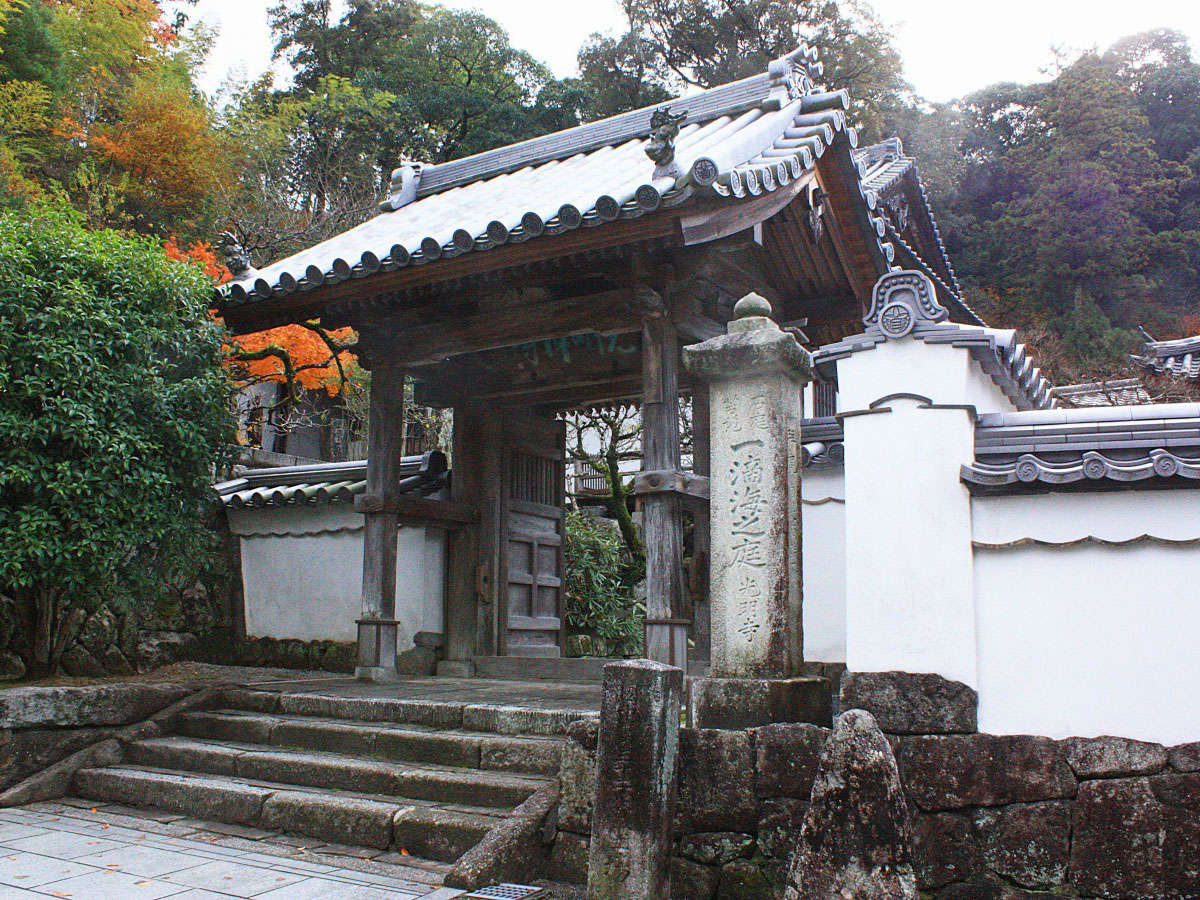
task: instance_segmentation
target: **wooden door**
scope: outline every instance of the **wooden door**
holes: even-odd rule
[[[504,463],[502,580],[505,602],[501,605],[503,655],[528,657],[557,657],[562,656],[564,568],[563,556],[565,475],[565,423],[523,414],[509,421]]]

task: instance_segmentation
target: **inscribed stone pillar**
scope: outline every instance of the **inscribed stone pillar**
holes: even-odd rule
[[[796,677],[803,662],[800,505],[802,388],[813,376],[811,357],[790,334],[783,332],[769,317],[772,308],[764,298],[752,293],[738,302],[727,334],[684,349],[684,364],[693,376],[710,384],[710,589],[712,677],[695,679],[689,684],[688,723],[697,728],[741,729],[777,722],[830,723],[832,696],[826,679]]]
[[[711,659],[713,676],[731,678],[788,678],[796,674],[802,661],[800,493],[800,436],[803,385],[813,377],[811,355],[769,318],[770,304],[754,293],[739,301],[727,334],[684,349],[684,364],[692,375],[710,383]]]
[[[379,362],[372,370],[368,439],[367,491],[358,507],[364,514],[364,548],[362,602],[362,617],[358,622],[358,677],[371,680],[388,680],[396,677],[397,623],[395,617],[398,517],[394,510],[388,510],[388,501],[396,497],[403,449],[405,404],[404,393],[405,374],[403,368]]]
[[[683,670],[644,659],[605,665],[597,755],[596,788],[594,796],[587,885],[587,900],[668,900],[677,785],[676,772]]]

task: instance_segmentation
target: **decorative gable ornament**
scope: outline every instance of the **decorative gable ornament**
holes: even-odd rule
[[[823,216],[824,218],[826,194],[814,181],[808,185],[806,198],[808,208],[807,223],[811,240],[814,245],[820,241],[824,229]]]
[[[236,235],[229,230],[221,234],[217,241],[217,249],[224,263],[234,278],[244,277],[253,271],[253,269],[249,255],[244,249]]]
[[[891,216],[895,228],[898,233],[902,233],[907,227],[909,215],[909,206],[907,198],[902,194],[898,194],[887,201],[887,209]]]
[[[394,211],[416,200],[422,172],[425,164],[415,161],[406,161],[392,172],[389,189],[389,197],[379,204],[382,212]]]
[[[682,126],[687,120],[687,110],[672,116],[670,105],[656,110],[652,115],[650,121],[651,134],[649,144],[643,149],[646,154],[656,165],[653,175],[656,179],[664,176],[681,177],[683,173],[675,159],[675,141]]]
[[[919,322],[942,322],[948,318],[949,312],[938,302],[934,285],[930,278],[921,272],[913,270],[903,270],[885,275],[877,281],[872,293],[872,303],[869,313],[863,320],[869,329],[876,328],[888,339],[898,339],[909,335]]]

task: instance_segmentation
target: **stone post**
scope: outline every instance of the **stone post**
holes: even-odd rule
[[[668,900],[676,793],[676,770],[683,674],[681,669],[642,659],[605,665],[587,884],[587,900]]]
[[[770,319],[770,303],[752,293],[738,301],[727,334],[683,349],[684,365],[693,376],[710,384],[711,671],[714,678],[694,680],[689,705],[693,726],[738,728],[778,721],[829,721],[828,685],[818,679],[795,679],[803,662],[800,505],[802,389],[814,377],[811,355]]]

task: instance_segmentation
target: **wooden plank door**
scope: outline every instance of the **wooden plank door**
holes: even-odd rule
[[[561,422],[526,414],[514,416],[508,424],[505,444],[502,576],[505,603],[501,604],[503,655],[528,657],[558,657],[562,656],[564,569],[563,557],[565,477],[565,425]]]

